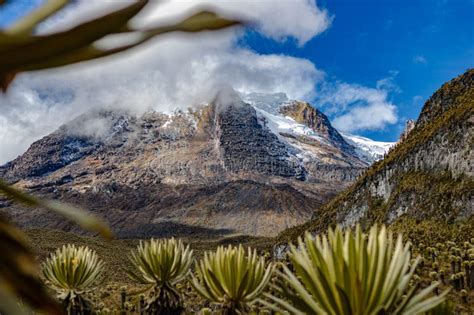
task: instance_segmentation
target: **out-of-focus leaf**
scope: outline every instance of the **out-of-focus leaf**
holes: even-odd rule
[[[51,58],[87,46],[93,42],[124,27],[132,17],[136,15],[149,1],[141,0],[133,4],[122,9],[77,26],[69,30],[44,36],[32,36],[20,42],[1,47],[3,43],[0,42],[0,72],[6,72],[17,69],[21,70],[22,66],[41,61],[46,58]]]
[[[66,53],[80,49],[105,36],[126,28],[128,21],[139,12],[148,2],[148,0],[141,0],[124,8],[85,23],[66,31],[44,36],[38,36],[10,35],[6,32],[0,32],[0,88],[5,92],[17,73],[23,71],[29,66],[34,69],[31,64],[37,62],[41,63]],[[40,14],[46,18],[46,14]]]
[[[156,28],[145,31],[148,36],[153,36],[173,31],[192,32],[199,32],[205,30],[216,30],[236,25],[241,24],[240,22],[233,20],[226,19],[219,16],[212,12],[205,11],[195,14],[190,17],[175,25],[164,27]]]
[[[20,298],[36,309],[41,310],[50,314],[62,314],[55,301],[49,296],[38,277],[37,268],[33,255],[28,248],[25,235],[18,229],[9,224],[4,218],[0,216],[0,250],[1,254],[0,265],[0,295],[1,307],[9,308],[5,310],[1,309],[2,313],[9,314],[18,314],[15,312],[9,313],[16,304],[13,300],[13,296]],[[2,296],[3,295],[9,300],[4,300]]]
[[[21,308],[16,297],[6,290],[6,288],[2,287],[2,279],[0,279],[0,302],[1,300],[0,309],[0,314],[4,314],[27,315],[32,313],[31,310],[26,310]]]
[[[38,24],[55,13],[61,9],[67,4],[69,3],[69,0],[48,0],[45,4],[41,6],[28,15],[17,22],[12,26],[7,29],[6,33],[12,35],[16,35],[27,34],[31,33]]]
[[[159,27],[142,31],[135,31],[142,34],[141,39],[134,43],[110,49],[101,49],[97,48],[92,45],[56,57],[52,59],[32,64],[21,69],[27,71],[44,69],[57,67],[89,60],[100,58],[121,52],[140,45],[156,36],[170,32],[198,32],[208,30],[214,30],[239,24],[239,22],[222,18],[211,12],[201,12],[191,16],[183,21],[171,26]]]
[[[113,234],[106,224],[101,220],[95,216],[81,209],[67,204],[49,200],[43,200],[22,192],[19,190],[12,187],[0,180],[0,193],[2,193],[16,201],[21,202],[29,206],[45,208],[64,216],[80,225],[82,228],[99,233],[106,238],[112,238]]]
[[[214,13],[205,11],[197,13],[182,21],[172,25],[141,30],[130,29],[127,25],[130,19],[143,9],[149,0],[141,0],[127,7],[85,23],[69,30],[44,36],[25,36],[25,33],[34,29],[34,19],[37,23],[59,9],[59,5],[66,0],[55,0],[46,8],[41,8],[30,18],[25,22],[21,21],[6,32],[0,32],[0,88],[5,91],[18,72],[47,69],[95,59],[111,55],[137,46],[159,35],[171,32],[198,32],[206,30],[216,30],[240,24],[240,22],[220,17]],[[94,42],[108,35],[117,34],[126,32],[134,32],[141,35],[140,39],[134,43],[110,49],[100,49],[93,46]]]
[[[4,75],[0,75],[0,89],[4,92],[6,92],[6,90],[10,83],[14,80],[16,74],[17,73],[13,71],[11,72],[5,73]]]

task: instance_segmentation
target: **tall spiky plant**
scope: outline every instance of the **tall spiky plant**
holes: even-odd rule
[[[90,303],[84,295],[94,289],[100,277],[103,267],[103,263],[98,257],[96,253],[87,247],[78,247],[70,244],[65,245],[50,256],[42,265],[42,274],[46,280],[46,284],[56,291],[58,299],[62,302],[68,314],[83,313],[85,310],[90,309]]]
[[[410,243],[403,244],[401,234],[393,244],[392,234],[384,228],[372,227],[368,235],[363,234],[359,225],[354,232],[348,229],[345,233],[339,228],[329,230],[328,235],[314,237],[309,233],[305,233],[305,242],[300,237],[297,248],[293,244],[288,254],[294,268],[294,273],[286,266],[282,266],[284,272],[278,272],[279,283],[273,287],[275,294],[266,293],[265,296],[275,304],[265,301],[261,302],[279,311],[287,311],[294,314],[417,314],[425,312],[435,307],[443,301],[447,291],[438,296],[430,296],[438,284],[434,284],[420,291],[418,285],[408,287],[418,263],[418,259],[414,264],[410,266]]]
[[[147,303],[148,312],[155,314],[179,314],[184,310],[180,293],[175,287],[176,283],[182,281],[189,273],[191,265],[193,260],[192,256],[193,252],[188,246],[184,246],[181,240],[177,240],[173,239],[141,241],[136,251],[131,252],[130,260],[135,270],[126,270],[131,278],[143,284],[148,284],[152,286],[153,292]]]
[[[271,262],[265,269],[265,261],[263,257],[258,256],[255,250],[248,249],[248,253],[246,256],[244,248],[240,245],[238,248],[229,246],[228,248],[218,247],[217,252],[206,252],[203,258],[197,266],[197,277],[193,276],[192,284],[196,291],[202,296],[208,300],[222,305],[225,314],[237,314],[237,311],[247,313],[249,305],[253,304],[262,293],[267,286],[271,277],[274,268]]]

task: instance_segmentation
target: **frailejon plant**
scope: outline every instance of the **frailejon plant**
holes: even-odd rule
[[[95,288],[100,278],[101,273],[103,269],[103,263],[98,257],[96,253],[87,247],[78,247],[70,244],[65,245],[54,253],[42,264],[42,274],[46,280],[46,284],[56,291],[58,299],[61,301],[68,314],[84,313],[91,309],[90,303],[86,297],[86,294]]]
[[[136,251],[131,252],[130,260],[135,270],[126,270],[131,278],[143,284],[151,285],[150,289],[153,290],[147,303],[147,311],[154,314],[179,314],[184,310],[181,296],[175,286],[179,282],[185,279],[189,272],[193,260],[192,256],[193,252],[189,247],[189,245],[185,247],[181,240],[177,240],[173,239],[141,241]]]
[[[258,256],[255,249],[254,252],[249,248],[246,256],[244,248],[240,245],[238,248],[229,246],[229,248],[219,247],[216,252],[206,252],[203,259],[196,265],[197,272],[197,276],[193,276],[192,284],[196,291],[203,297],[210,301],[221,305],[225,314],[229,314],[246,313],[250,305],[255,302],[266,288],[272,275],[274,267],[271,262],[267,267],[263,257]]]
[[[410,243],[403,244],[401,235],[393,242],[392,234],[387,232],[386,228],[372,227],[368,235],[364,234],[359,226],[354,231],[348,230],[344,232],[339,228],[328,231],[328,235],[313,237],[308,231],[303,239],[298,239],[298,247],[291,245],[288,255],[295,272],[283,265],[283,270],[278,272],[278,283],[273,286],[274,294],[266,293],[267,301],[261,301],[267,306],[280,311],[287,311],[293,314],[416,314],[428,311],[443,302],[447,291],[437,296],[431,292],[438,286],[438,282],[421,290],[417,284],[410,288],[409,284],[419,260],[410,265]]]

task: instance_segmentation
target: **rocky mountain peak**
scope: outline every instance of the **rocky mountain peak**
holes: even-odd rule
[[[415,120],[411,119],[410,119],[405,122],[405,126],[404,129],[401,134],[400,137],[399,141],[402,141],[407,138],[410,132],[415,128],[415,124],[416,124]]]
[[[284,105],[279,108],[280,113],[293,119],[297,122],[306,125],[319,135],[326,139],[332,144],[349,152],[353,153],[353,149],[344,139],[341,135],[331,124],[327,116],[317,109],[311,106],[309,103],[300,101],[291,101],[288,105]]]
[[[422,127],[426,124],[433,121],[451,108],[459,103],[459,97],[462,97],[474,88],[474,69],[469,69],[463,74],[446,83],[430,97],[423,107],[416,124],[416,127]]]

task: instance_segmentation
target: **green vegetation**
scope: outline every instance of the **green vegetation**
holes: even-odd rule
[[[281,271],[272,279],[274,265],[250,250],[246,256],[242,246],[217,249],[204,255],[191,282],[187,277],[192,261],[192,251],[180,241],[170,240],[141,242],[129,261],[122,259],[123,249],[133,247],[137,242],[123,240],[105,243],[101,239],[74,236],[74,243],[83,243],[97,249],[106,264],[89,247],[63,246],[43,262],[44,282],[54,290],[68,312],[82,314],[94,309],[97,314],[161,312],[220,313],[257,312],[259,297],[264,305],[297,313],[301,311],[334,311],[338,313],[360,313],[364,306],[375,311],[380,304],[386,312],[424,311],[441,302],[448,288],[452,289],[447,295],[460,312],[472,313],[474,282],[474,246],[472,218],[463,223],[438,221],[425,217],[423,222],[401,217],[390,229],[403,232],[415,245],[412,251],[398,239],[394,246],[386,232],[373,229],[367,239],[358,228],[355,233],[330,230],[328,238],[306,235],[306,243],[300,242],[300,249],[293,247]],[[145,42],[155,36],[174,31],[191,32],[221,29],[238,23],[224,19],[211,12],[200,12],[174,24],[147,30],[132,29],[127,23],[146,6],[147,0],[136,1],[124,8],[62,32],[45,35],[35,34],[37,25],[63,8],[68,0],[51,0],[9,28],[0,30],[0,87],[5,91],[18,73],[62,66],[103,57],[127,50]],[[349,189],[320,210],[321,217],[286,233],[281,239],[294,239],[306,230],[322,232],[336,222],[335,218],[342,205],[355,202],[357,198],[373,198],[367,195],[354,197],[356,192],[381,171],[402,162],[412,152],[453,125],[460,125],[474,113],[474,97],[472,88],[466,91],[460,82],[444,85],[436,96],[453,105],[446,109],[435,106],[430,121],[416,128],[402,144],[394,148],[383,161],[377,163]],[[22,231],[12,226],[4,217],[0,217],[0,312],[7,314],[30,313],[30,307],[48,314],[60,314],[61,310],[47,293],[39,278],[33,251]],[[434,180],[432,174],[421,173],[410,176],[401,174],[398,196],[411,192],[419,194],[429,188],[444,196],[462,196],[465,191],[473,190],[472,180],[443,174]],[[99,220],[74,207],[29,196],[0,180],[0,193],[16,201],[34,207],[43,207],[58,213],[92,231],[110,237],[110,230]],[[133,32],[141,36],[137,42],[109,50],[96,49],[93,43],[108,35]],[[369,203],[371,209],[379,210],[369,215],[368,225],[383,218],[391,203],[374,198]],[[131,271],[132,278],[140,282],[138,286],[129,282],[117,272],[121,267]],[[435,200],[442,214],[449,214],[455,209],[439,200]],[[113,279],[107,286],[95,287],[103,272]],[[451,310],[448,302],[433,310],[433,314],[445,314]],[[268,240],[236,240],[256,243],[271,250]],[[420,261],[410,261],[411,253],[420,255]],[[44,234],[36,234],[35,245],[43,238]],[[262,295],[271,279],[273,283],[269,291]],[[195,244],[201,251],[210,244]],[[17,298],[22,299],[22,307],[18,307]],[[149,292],[149,300],[144,297],[143,292]],[[269,309],[261,308],[263,315]],[[220,245],[216,240],[211,247]]]
[[[91,309],[90,303],[84,295],[94,289],[97,284],[103,269],[103,263],[93,251],[86,247],[77,247],[73,245],[68,245],[56,250],[42,265],[42,272],[47,284],[57,293],[57,297],[61,302],[64,308],[68,314],[72,314],[83,313]]]
[[[443,223],[422,221],[407,218],[387,229],[374,227],[365,235],[360,228],[343,231],[339,228],[314,237],[309,234],[298,245],[291,248],[283,261],[269,256],[270,243],[255,239],[234,238],[204,243],[190,239],[189,248],[176,240],[154,240],[155,250],[145,250],[146,245],[150,241],[141,242],[141,256],[149,262],[152,256],[155,264],[147,263],[158,270],[165,270],[170,261],[190,261],[179,257],[183,256],[190,257],[192,248],[198,261],[193,272],[186,273],[183,267],[178,274],[179,283],[174,282],[173,288],[180,296],[183,310],[176,310],[167,314],[220,314],[238,312],[249,314],[271,314],[274,309],[289,310],[285,305],[295,308],[289,314],[298,314],[305,309],[307,301],[313,300],[324,306],[323,299],[333,306],[351,309],[353,314],[365,314],[360,309],[382,303],[390,314],[397,309],[423,306],[415,301],[420,299],[431,306],[447,297],[447,302],[441,304],[425,314],[470,314],[474,309],[474,239],[467,238],[472,222],[459,225],[450,229],[441,229]],[[133,262],[123,258],[123,253],[140,245],[137,240],[116,240],[105,242],[99,238],[85,237],[57,231],[36,230],[29,233],[42,254],[65,241],[89,245],[105,260],[103,285],[86,295],[97,314],[145,314],[158,313],[158,308],[152,311],[148,303],[155,298],[161,301],[156,304],[162,311],[163,297],[156,297],[154,286],[161,277],[151,276],[147,267],[137,268]],[[257,250],[246,251],[243,247],[222,247],[222,243],[237,243],[242,242],[259,246]],[[137,272],[148,280],[138,282],[125,276],[123,269]],[[298,290],[304,290],[309,294],[310,300],[302,299]],[[391,236],[405,229],[403,240]],[[260,276],[245,277],[246,271]],[[234,294],[245,287],[244,294]],[[345,314],[338,309],[334,313]],[[134,249],[135,256],[140,250]],[[160,242],[162,250],[157,249]],[[409,308],[402,314],[408,314]],[[175,258],[162,259],[166,256]]]
[[[418,292],[419,284],[409,286],[419,261],[411,262],[410,243],[403,244],[401,234],[393,244],[392,234],[387,232],[385,226],[380,229],[374,226],[367,237],[358,226],[354,232],[348,230],[344,233],[339,229],[329,230],[328,235],[313,237],[310,233],[306,233],[304,242],[300,237],[298,247],[292,246],[288,255],[295,272],[293,272],[284,264],[283,271],[278,273],[280,280],[273,287],[276,293],[265,295],[274,302],[279,306],[267,305],[278,310],[300,314],[419,314],[434,308],[444,300],[445,292],[437,296],[430,296],[439,283],[435,283]]]
[[[372,210],[367,218],[368,223],[386,221],[390,209],[394,209],[398,201],[403,199],[412,198],[413,202],[412,211],[410,211],[410,216],[422,220],[436,217],[448,222],[453,222],[455,218],[461,215],[461,211],[465,208],[465,204],[457,202],[474,190],[474,181],[471,177],[464,175],[453,176],[450,172],[441,172],[437,174],[433,174],[421,171],[414,171],[395,176],[397,184],[386,202],[381,199],[376,200],[368,206]]]
[[[183,245],[182,241],[173,238],[168,240],[158,240],[152,239],[145,242],[140,242],[136,252],[132,252],[130,259],[135,269],[127,271],[131,278],[143,284],[151,284],[153,292],[150,294],[150,298],[146,303],[146,310],[154,314],[169,314],[180,313],[183,309],[181,295],[176,289],[175,285],[186,277],[189,273],[192,262],[192,250]]]
[[[250,305],[254,303],[269,283],[273,270],[273,265],[271,262],[265,269],[265,259],[258,256],[256,251],[249,248],[246,256],[244,249],[241,245],[237,248],[229,246],[229,248],[219,247],[216,252],[205,253],[204,257],[197,266],[197,277],[193,277],[192,285],[199,294],[208,300],[221,305],[225,314],[229,314],[248,313]]]
[[[462,81],[461,83],[459,78],[473,74],[474,70],[469,70],[467,73],[443,85],[441,89],[435,93],[425,105],[423,112],[432,111],[431,117],[427,122],[415,127],[404,141],[396,145],[383,160],[378,161],[371,167],[368,170],[365,177],[369,178],[383,169],[388,166],[402,162],[408,155],[420,149],[422,145],[432,139],[435,135],[446,132],[448,128],[460,124],[474,114],[474,90],[466,87]],[[440,107],[432,104],[440,102],[439,98],[442,98],[447,107],[443,112]],[[365,180],[362,178],[353,185],[356,186],[361,185]]]

